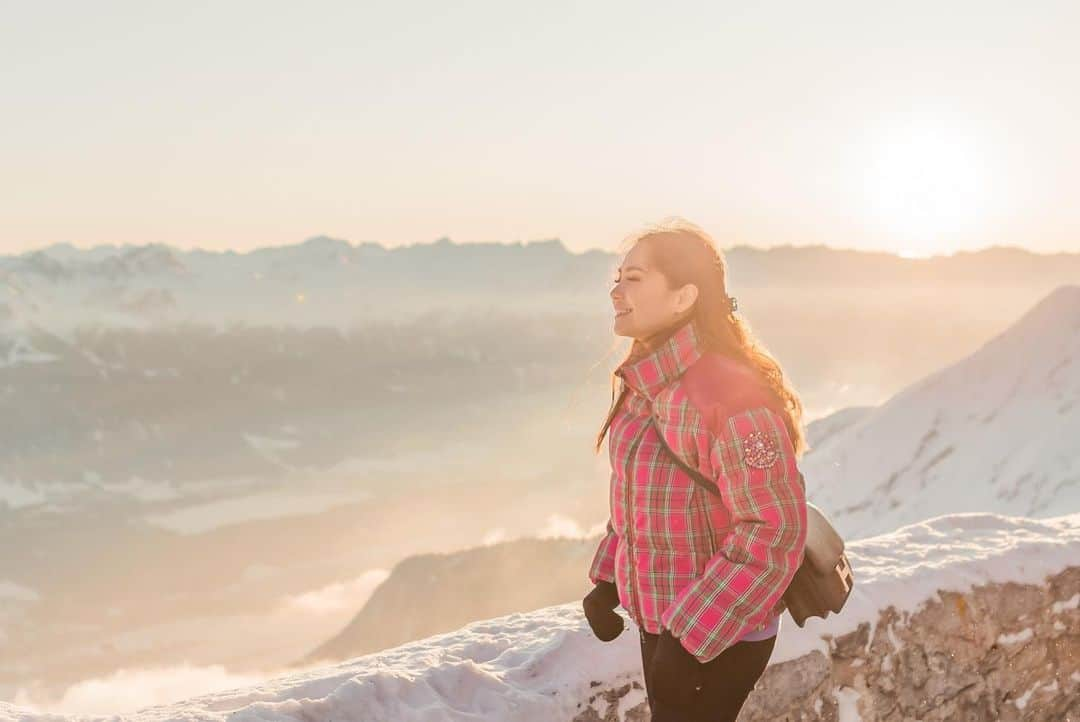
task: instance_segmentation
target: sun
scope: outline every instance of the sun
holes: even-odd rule
[[[863,186],[870,224],[899,255],[910,258],[949,253],[970,241],[985,213],[985,172],[983,158],[973,133],[966,133],[949,123],[925,120],[896,126],[882,133],[873,141]]]

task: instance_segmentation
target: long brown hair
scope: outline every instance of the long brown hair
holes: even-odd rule
[[[687,321],[684,316],[663,335],[668,337],[685,322],[694,323],[696,333],[704,349],[714,351],[742,361],[755,371],[779,401],[785,417],[785,423],[797,457],[805,451],[807,443],[802,428],[803,405],[785,376],[779,363],[755,335],[746,319],[730,310],[726,278],[726,264],[723,254],[714,239],[700,227],[676,215],[625,238],[619,251],[624,252],[640,242],[649,242],[653,265],[661,271],[670,289],[679,288],[688,283],[696,284],[699,294]],[[595,449],[598,453],[627,388],[615,399],[618,377],[612,372],[612,404],[596,440]],[[642,351],[636,339],[621,364]]]

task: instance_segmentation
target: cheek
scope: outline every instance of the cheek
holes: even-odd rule
[[[664,296],[655,289],[648,287],[643,287],[638,289],[633,305],[635,313],[640,312],[639,317],[644,320],[655,320],[663,316],[665,305]]]
[[[651,333],[663,326],[667,319],[663,318],[663,309],[659,307],[655,299],[644,293],[639,293],[634,297],[628,297],[628,302],[634,310],[628,321],[637,333],[646,334]]]

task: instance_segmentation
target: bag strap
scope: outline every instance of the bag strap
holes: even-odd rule
[[[710,481],[701,473],[698,470],[694,469],[681,458],[671,449],[654,417],[653,416],[654,425],[657,435],[665,449],[672,458],[697,484],[713,494],[719,497],[722,496],[714,483]]]
[[[693,468],[673,451],[664,436],[655,416],[651,416],[653,423],[657,435],[663,447],[677,464],[681,468],[690,476],[693,481],[710,493],[718,497],[722,496],[715,484],[699,471]],[[628,390],[624,382],[619,395],[615,403],[615,411],[620,407]],[[806,487],[800,470],[800,482]]]
[[[656,433],[662,445],[678,466],[684,470],[697,484],[716,496],[721,496],[719,491],[714,484],[698,471],[694,469],[676,454],[667,443],[655,416],[650,416]],[[623,380],[618,397],[614,404],[613,414],[618,411],[629,391],[628,387]]]

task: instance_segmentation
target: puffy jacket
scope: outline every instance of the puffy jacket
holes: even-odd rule
[[[593,583],[604,580],[616,583],[621,604],[639,627],[656,634],[666,627],[700,662],[708,662],[747,634],[774,624],[785,608],[781,598],[801,561],[806,539],[806,501],[792,443],[776,398],[744,363],[701,347],[693,322],[686,322],[650,353],[637,351],[614,371],[627,391],[609,427],[610,483],[610,518],[587,575]],[[659,433],[678,456],[715,483],[720,497],[697,486],[661,446]]]

